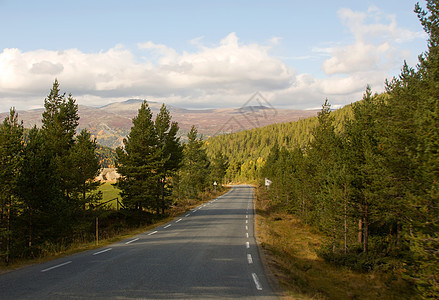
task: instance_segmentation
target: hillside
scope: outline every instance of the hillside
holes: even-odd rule
[[[276,123],[282,123],[301,119],[316,115],[317,111],[307,110],[275,109],[271,107],[259,105],[249,105],[239,108],[210,109],[196,110],[185,109],[172,106],[167,106],[171,113],[173,120],[178,122],[180,127],[180,134],[184,136],[190,129],[192,125],[197,126],[199,133],[206,137],[260,127]],[[138,99],[131,99],[123,102],[114,103],[100,107],[94,107],[79,105],[79,113],[80,117],[79,126],[79,130],[86,128],[96,137],[98,143],[102,145],[114,148],[122,144],[123,139],[129,132],[132,125],[131,120],[137,115],[137,111],[142,101]],[[41,126],[41,116],[44,109],[34,109],[36,110],[18,111],[19,119],[23,121],[25,127],[29,128],[35,125]],[[154,114],[158,112],[162,103],[148,102]],[[3,120],[7,115],[6,111],[5,113],[0,113],[0,119]]]
[[[207,139],[205,145],[207,152],[210,157],[214,157],[219,151],[228,158],[230,166],[228,173],[227,179],[233,181],[251,181],[256,178],[257,173],[264,164],[273,146],[277,143],[279,146],[289,150],[306,147],[312,139],[312,133],[318,122],[317,116],[311,116],[300,120],[278,124],[273,124],[261,127],[234,133],[216,136]],[[342,124],[345,119],[352,116],[352,106],[348,105],[340,109],[333,111],[335,131],[342,132]]]

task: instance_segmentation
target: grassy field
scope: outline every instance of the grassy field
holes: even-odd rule
[[[258,213],[256,222],[258,239],[264,251],[268,265],[274,276],[279,284],[282,291],[282,299],[418,299],[408,285],[397,275],[379,273],[358,273],[345,268],[336,267],[328,264],[316,254],[324,238],[323,236],[311,227],[301,223],[299,219],[285,213],[272,211],[262,189],[257,192],[256,208]]]
[[[119,202],[121,199],[119,195],[120,190],[112,185],[115,182],[105,182],[97,189],[103,193],[103,198],[101,202],[105,202],[110,200],[112,199],[119,198]],[[117,205],[117,201],[112,201],[106,204],[112,208],[116,209]]]

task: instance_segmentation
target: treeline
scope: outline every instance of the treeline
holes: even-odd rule
[[[141,105],[130,132],[124,142],[124,147],[119,147],[116,151],[98,145],[87,130],[77,131],[79,118],[77,105],[71,94],[67,96],[60,92],[59,84],[56,79],[44,103],[45,110],[42,115],[43,128],[24,129],[14,108],[0,126],[0,259],[6,264],[15,259],[36,257],[68,248],[73,243],[89,242],[95,239],[95,218],[100,217],[100,226],[113,234],[117,234],[117,228],[139,226],[150,223],[165,216],[168,209],[183,199],[201,199],[210,190],[221,189],[227,165],[226,159],[219,154],[209,158],[194,126],[188,135],[188,142],[184,145],[178,137],[179,125],[171,121],[170,114],[164,104],[154,121],[150,109],[146,101]],[[122,176],[115,185],[120,189],[124,210],[118,212],[109,210],[101,202],[102,194],[99,190],[100,182],[95,180],[101,168],[115,166]],[[216,180],[217,186],[212,185]]]
[[[257,179],[261,177],[261,172],[266,162],[272,148],[274,144],[289,150],[306,147],[313,138],[312,133],[318,122],[318,117],[312,117],[293,122],[276,124],[226,135],[221,135],[210,138],[205,142],[205,147],[209,156],[213,156],[216,153],[221,153],[228,158],[229,164],[226,175],[226,181],[231,182],[257,182]],[[339,110],[333,111],[334,121],[334,125],[336,132],[341,132],[344,120],[352,116],[352,106],[348,105]]]
[[[190,198],[195,199],[199,198],[206,190],[213,189],[213,183],[217,182],[218,188],[221,188],[227,165],[226,159],[220,154],[209,158],[203,146],[203,142],[194,126],[188,134],[188,143],[182,144],[178,135],[179,127],[176,122],[172,122],[170,113],[164,104],[153,121],[152,112],[145,100],[139,109],[138,114],[133,120],[133,125],[129,134],[123,141],[124,147],[117,148],[117,170],[121,177],[116,185],[120,189],[123,202],[126,207],[140,211],[144,210],[153,211],[157,214],[163,214],[172,204],[180,199]]]
[[[249,133],[221,137],[222,143],[220,147],[215,139],[209,141],[209,147],[222,148],[227,153],[232,153],[231,159],[244,160],[251,157],[254,162],[250,169],[242,163],[229,170],[231,178],[251,178],[263,185],[265,177],[272,181],[269,191],[272,204],[293,214],[325,233],[327,242],[320,251],[320,255],[330,262],[364,271],[377,270],[394,273],[414,284],[421,297],[438,299],[439,295],[439,76],[439,33],[438,24],[439,6],[437,1],[427,1],[427,11],[422,10],[417,4],[416,11],[425,30],[429,36],[428,51],[419,57],[419,63],[415,69],[405,64],[399,76],[386,83],[386,92],[380,95],[374,94],[367,88],[362,100],[351,105],[352,116],[339,123],[326,100],[317,118],[316,127],[303,130],[312,133],[308,142],[300,144],[300,133],[294,132],[291,136],[296,145],[292,148],[276,133],[275,126],[258,131],[273,134],[271,151],[265,160],[263,152],[251,153],[257,146],[246,148],[244,143],[241,149],[246,152],[235,158],[233,154],[238,140],[245,140]],[[258,138],[261,143],[267,145],[268,136]],[[299,123],[289,125],[299,131]],[[258,156],[261,162],[254,160]]]
[[[116,153],[115,149],[105,146],[98,144],[97,143],[96,152],[96,153],[98,157],[99,163],[102,168],[115,168],[116,164]]]
[[[42,129],[35,127],[25,132],[23,126],[18,120],[18,116],[13,108],[0,126],[0,256],[7,265],[11,258],[35,256],[50,247],[54,248],[61,241],[68,242],[82,233],[82,223],[78,220],[82,218],[87,208],[98,202],[101,196],[96,190],[100,183],[93,181],[101,168],[95,152],[97,146],[87,129],[75,134],[79,118],[77,105],[71,94],[67,96],[60,93],[59,84],[56,79],[52,89],[44,102],[45,111],[42,116]]]

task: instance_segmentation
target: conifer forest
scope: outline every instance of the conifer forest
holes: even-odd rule
[[[213,189],[212,182],[218,182],[218,188],[230,183],[248,183],[266,189],[272,206],[294,216],[326,236],[318,255],[331,264],[363,272],[387,272],[397,274],[413,286],[422,299],[437,299],[439,294],[439,6],[436,1],[427,1],[426,10],[417,5],[415,11],[428,37],[428,50],[420,55],[416,67],[403,62],[400,75],[386,81],[386,91],[379,94],[366,87],[362,99],[337,110],[331,110],[330,99],[325,99],[318,116],[288,123],[279,124],[203,139],[194,125],[183,144],[178,128],[165,104],[154,118],[146,100],[142,103],[128,135],[116,151],[100,146],[87,129],[78,132],[78,106],[72,95],[61,92],[60,83],[56,79],[45,100],[41,128],[24,128],[15,109],[11,108],[9,116],[0,124],[0,259],[4,265],[19,259],[43,256],[78,241],[92,241],[95,237],[95,219],[100,216],[103,226],[114,228],[149,224],[165,215],[183,199],[197,199]],[[123,209],[115,211],[101,204],[100,182],[95,180],[101,168],[114,165],[121,177],[114,185],[119,190]],[[266,178],[272,183],[265,187]]]

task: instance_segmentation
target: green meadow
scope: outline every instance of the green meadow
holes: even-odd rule
[[[97,189],[103,193],[103,198],[101,201],[101,203],[117,198],[119,198],[119,202],[121,199],[119,194],[120,190],[112,185],[115,182],[105,182]],[[117,205],[117,201],[115,200],[110,202],[106,204],[112,208],[116,209]]]

